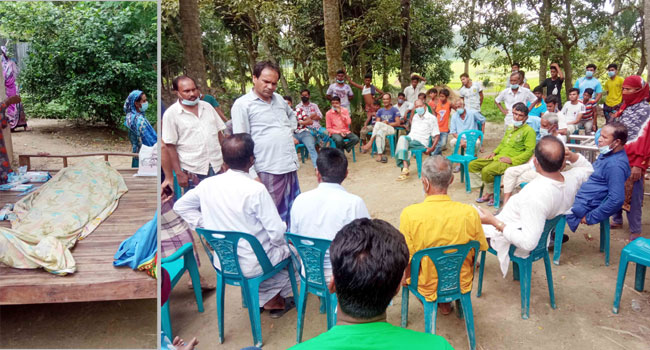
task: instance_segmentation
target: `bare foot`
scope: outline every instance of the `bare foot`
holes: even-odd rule
[[[199,343],[195,336],[189,343],[185,343],[185,341],[179,337],[177,337],[179,336],[175,337],[172,343],[178,350],[193,350],[195,346],[199,344]]]
[[[280,310],[284,309],[284,303],[285,301],[283,297],[282,297],[278,294],[270,300],[264,305],[264,309],[267,310],[276,310],[280,309]]]

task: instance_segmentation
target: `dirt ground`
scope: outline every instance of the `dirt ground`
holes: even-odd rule
[[[646,277],[645,291],[641,293],[634,291],[634,266],[628,268],[619,315],[611,313],[620,254],[628,234],[627,221],[622,229],[612,230],[610,266],[604,266],[604,253],[599,253],[598,226],[581,227],[562,248],[561,265],[552,267],[557,310],[550,307],[543,262],[535,263],[533,267],[530,318],[524,321],[520,316],[520,290],[518,282],[513,282],[511,271],[505,278],[501,277],[496,257],[488,254],[484,278],[483,295],[477,299],[474,285],[472,299],[477,349],[650,349],[650,273]],[[171,316],[174,333],[186,339],[196,337],[200,342],[198,349],[240,349],[253,344],[247,311],[242,307],[239,287],[226,286],[225,329],[225,342],[219,345],[216,308],[216,296],[213,291],[204,293],[205,312],[198,313],[192,290],[185,287],[186,277],[173,291],[171,297]],[[381,218],[398,227],[400,213],[403,208],[424,199],[421,183],[417,178],[415,163],[410,166],[414,176],[403,182],[394,181],[400,173],[392,159],[386,164],[378,163],[368,155],[360,155],[357,148],[357,162],[353,163],[349,154],[349,174],[343,185],[347,190],[363,198],[373,218]],[[285,349],[295,344],[296,330],[296,311],[291,311],[280,319],[274,320],[265,313],[261,314],[264,349]],[[455,349],[466,349],[468,345],[464,322],[453,315],[438,317],[437,334],[444,336]],[[318,299],[311,294],[308,299],[303,341],[326,331],[326,317],[318,312]],[[423,332],[424,326],[422,306],[411,297],[408,328]],[[302,192],[315,188],[317,184],[310,160],[298,171]],[[466,195],[463,184],[456,180],[451,187],[451,199],[467,203],[474,203],[478,190]],[[399,326],[401,307],[401,293],[397,294],[387,312],[387,321]],[[202,248],[198,248],[202,264],[200,268],[201,275],[214,282],[215,274]],[[650,232],[650,211],[646,208],[643,218],[643,232]],[[487,135],[502,135],[500,126],[488,125]],[[490,152],[498,142],[495,136],[487,141],[485,152]],[[630,306],[633,299],[640,303],[642,309],[636,313]],[[590,243],[583,238],[584,232],[591,232],[596,239]]]
[[[155,348],[158,340],[156,321],[157,317],[157,300],[131,300],[122,301],[0,306],[0,348]],[[33,131],[24,132],[20,131],[12,134],[15,161],[17,165],[18,154],[34,154],[38,152],[48,152],[52,154],[74,154],[111,151],[118,152],[130,152],[130,144],[126,132],[114,132],[108,127],[76,125],[67,121],[39,119],[29,119],[29,125]],[[63,166],[61,159],[41,159],[32,160],[32,167],[38,169],[59,169]],[[131,157],[112,157],[108,159],[115,168],[129,168],[131,163]],[[74,164],[75,160],[71,159],[70,164]]]

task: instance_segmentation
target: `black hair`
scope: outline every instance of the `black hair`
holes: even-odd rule
[[[449,98],[450,92],[448,89],[444,88],[440,90],[440,94],[445,96]]]
[[[420,78],[416,76],[411,76],[411,81],[416,80],[419,82],[420,80]]]
[[[336,72],[337,76],[339,74],[345,74],[345,71],[341,69]]]
[[[224,161],[228,166],[230,168],[238,170],[244,170],[249,164],[250,158],[254,156],[254,142],[249,133],[236,133],[238,134],[233,134],[225,138],[221,147],[222,156]]]
[[[567,97],[571,92],[575,92],[574,91],[578,93],[578,96],[580,91],[578,88],[572,88],[568,90]]]
[[[371,73],[367,73],[366,75],[365,73],[364,79],[372,79],[372,75]]]
[[[289,102],[293,103],[293,100],[291,96],[287,95],[286,95],[282,97],[284,98],[283,99],[286,101],[290,101]]]
[[[317,161],[317,169],[321,176],[323,182],[341,184],[346,177],[348,168],[348,162],[346,156],[340,149],[325,147],[320,150]]]
[[[524,113],[527,117],[528,115],[529,110],[523,102],[518,102],[513,105],[512,108],[513,112],[515,110]]]
[[[387,222],[379,219],[362,218],[354,220],[342,228],[336,235],[330,246],[330,256],[332,264],[332,271],[339,304],[342,311],[349,316],[359,319],[371,319],[384,313],[399,287],[405,269],[409,261],[409,251],[404,237],[397,229]]]
[[[341,102],[340,101],[340,97],[338,96],[333,96],[332,98],[331,96],[330,102],[337,101]]]
[[[303,92],[307,92],[309,96],[310,94],[310,93],[309,89],[306,89],[306,88],[300,91],[301,96]]]
[[[403,92],[399,92],[398,95],[398,97],[402,96],[400,97],[405,97],[405,94]]]
[[[556,95],[550,95],[545,98],[545,102],[548,104],[549,103],[553,103],[557,105],[559,104],[559,97]]]
[[[461,80],[464,76],[465,77],[469,79],[469,77],[468,73],[462,73],[460,76]]]
[[[141,101],[143,96],[145,96],[145,94],[143,91],[134,102],[139,102]]]
[[[550,66],[550,70],[557,70],[557,67],[555,65],[551,65],[553,66]]]
[[[613,129],[613,136],[614,140],[618,140],[617,139],[621,141],[621,145],[625,145],[627,141],[628,137],[628,131],[626,126],[620,122],[611,122],[607,124],[603,127],[612,127]]]
[[[607,66],[608,71],[610,68],[614,68],[614,69],[618,70],[618,65],[616,63],[612,63]]]
[[[513,62],[511,65],[511,67],[516,66],[519,68],[521,68],[521,67],[520,63],[517,62]]]
[[[418,98],[423,97],[423,95],[426,99],[426,94],[421,92],[421,93],[418,94]]]
[[[278,79],[281,75],[280,70],[278,65],[270,61],[262,61],[256,63],[253,70],[253,76],[257,78],[259,78],[264,69],[269,69],[274,70],[278,75]]]
[[[436,93],[437,95],[438,91],[436,88],[432,88],[427,91],[427,95],[432,93]]]
[[[542,93],[543,95],[543,88],[541,86],[537,86],[533,89],[533,93]]]
[[[588,95],[593,96],[594,90],[591,88],[586,88],[584,91],[584,92],[590,94]]]
[[[565,155],[565,146],[561,141],[554,136],[548,135],[541,138],[537,144],[534,151],[535,157],[543,170],[547,172],[555,172],[560,170],[563,166]]]
[[[181,75],[173,79],[172,84],[172,90],[174,91],[178,91],[178,83],[183,80],[188,79],[192,81],[197,89],[198,89],[198,85],[197,85],[195,80],[192,78],[186,75]]]
[[[593,68],[595,71],[597,68],[597,66],[595,64],[591,63],[587,65],[586,68],[586,69]]]

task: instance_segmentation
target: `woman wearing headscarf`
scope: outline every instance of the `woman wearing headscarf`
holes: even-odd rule
[[[127,128],[129,132],[129,136],[132,146],[132,153],[139,153],[140,149],[143,144],[146,146],[152,146],[156,144],[157,140],[157,133],[145,117],[144,114],[148,107],[147,97],[141,90],[135,90],[130,93],[125,102],[124,107],[124,111],[126,115],[124,124]],[[132,167],[137,168],[138,166],[138,157],[133,157]]]
[[[626,183],[626,201],[622,208],[627,211],[630,233],[630,241],[640,237],[642,228],[641,224],[642,208],[644,193],[644,175],[649,165],[650,155],[650,105],[647,101],[650,97],[650,88],[641,76],[634,75],[626,78],[622,86],[622,94],[623,104],[616,117],[628,128],[628,140],[625,147],[631,169],[631,175]],[[622,211],[613,216],[612,228],[622,227]]]
[[[2,72],[5,83],[5,90],[7,98],[18,95],[18,89],[16,83],[16,78],[19,72],[18,68],[14,60],[8,56],[6,46],[1,46],[0,58],[2,65]],[[18,104],[8,106],[5,112],[11,130],[21,126],[27,130],[27,124],[23,113],[21,119],[21,106]]]

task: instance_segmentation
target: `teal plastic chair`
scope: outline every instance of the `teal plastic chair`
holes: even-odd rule
[[[521,315],[522,319],[528,319],[529,317],[532,268],[532,263],[541,259],[544,260],[551,307],[556,308],[553,285],[551,265],[550,258],[547,247],[548,237],[552,229],[554,229],[563,215],[560,215],[552,219],[546,221],[543,231],[537,246],[530,254],[528,258],[521,258],[514,255],[516,248],[513,244],[510,247],[509,254],[510,258],[513,263],[513,280],[520,280],[521,300]],[[481,254],[479,273],[479,281],[477,293],[477,297],[481,297],[482,287],[483,274],[485,266],[485,250]],[[496,255],[496,250],[489,248],[489,252]]]
[[[242,287],[243,304],[248,309],[254,346],[261,347],[263,343],[262,338],[259,298],[259,285],[287,267],[294,295],[297,295],[297,290],[294,269],[289,257],[276,265],[272,265],[260,242],[253,235],[239,232],[218,231],[196,228],[197,232],[201,238],[201,242],[208,256],[213,256],[207,245],[211,247],[219,258],[221,269],[215,267],[217,278],[217,285],[216,294],[219,335],[219,342],[224,343],[224,312],[225,284]],[[256,256],[263,271],[262,275],[254,277],[245,277],[242,272],[238,257],[238,243],[243,240],[249,243]]]
[[[493,186],[494,200],[494,208],[498,209],[500,206],[500,201],[501,183],[502,175],[495,175],[494,180]],[[483,196],[483,190],[485,185],[484,183],[481,187],[479,194],[479,198]]]
[[[300,270],[300,293],[298,297],[296,305],[298,314],[297,319],[297,333],[296,342],[300,343],[302,340],[305,312],[308,293],[314,294],[320,297],[321,303],[320,313],[327,313],[327,327],[329,331],[336,323],[336,311],[337,301],[336,294],[331,294],[328,289],[323,266],[326,251],[330,248],[331,241],[329,240],[312,238],[290,233],[285,233],[285,237],[288,243],[293,245],[296,249],[300,257],[300,261],[291,251],[296,266],[299,266],[301,260],[304,271]]]
[[[636,263],[635,280],[635,290],[641,292],[644,290],[644,285],[646,272],[646,268],[650,265],[650,239],[641,237],[639,237],[625,246],[622,251],[620,259],[616,287],[615,295],[612,312],[618,315],[621,296],[628,265],[629,262]]]
[[[306,146],[302,143],[300,143],[295,145],[296,152],[299,152],[301,157],[301,160],[303,164],[305,163],[305,159],[308,155],[307,156],[307,151]]]
[[[471,161],[477,159],[478,150],[476,148],[476,142],[480,137],[480,144],[482,147],[483,139],[483,133],[479,130],[465,130],[459,134],[456,144],[454,148],[453,154],[447,157],[448,160],[453,163],[459,163],[461,168],[461,182],[465,182],[466,192],[471,193],[471,187],[468,166]],[[460,141],[464,135],[466,139],[466,145],[464,153],[463,155],[460,151]]]
[[[161,259],[161,266],[167,270],[170,276],[171,288],[172,290],[187,270],[191,279],[199,312],[204,312],[203,300],[198,266],[194,256],[193,243],[186,243],[171,256]],[[161,327],[163,331],[171,337],[173,336],[169,309],[170,299],[161,307]]]
[[[332,148],[336,148],[336,145],[333,139],[330,138],[330,147]],[[356,162],[355,148],[353,146],[352,150],[353,162]],[[349,142],[349,139],[347,138],[342,139],[346,142]],[[373,146],[373,152],[374,150],[374,144]]]
[[[413,157],[414,156],[415,156],[418,173],[418,178],[422,178],[421,177],[422,162],[423,154],[426,150],[426,148],[422,148],[424,149],[415,149],[410,151]],[[432,147],[432,140],[430,136],[429,138],[429,143],[428,147]]]
[[[176,200],[180,199],[183,194],[183,190],[181,186],[178,183],[175,171],[172,171],[173,175],[173,187],[175,199]]]
[[[402,287],[401,327],[406,328],[408,321],[408,314],[409,292],[414,294],[422,303],[424,308],[425,333],[431,333],[436,334],[436,324],[438,303],[456,301],[456,313],[459,318],[465,317],[465,321],[470,349],[476,349],[475,333],[471,297],[471,290],[465,293],[461,293],[461,286],[460,275],[463,264],[472,249],[474,253],[473,272],[476,268],[477,254],[481,244],[477,241],[471,241],[465,244],[445,246],[425,249],[416,252],[411,260],[410,285]],[[437,300],[431,302],[427,301],[418,291],[418,281],[421,262],[425,256],[432,261],[438,273]]]
[[[600,245],[599,252],[605,252],[605,265],[609,267],[610,257],[610,223],[609,217],[600,222]],[[566,224],[566,219],[564,215],[558,222],[555,233],[554,245],[553,262],[556,266],[560,264],[560,258],[562,246],[562,240]]]

